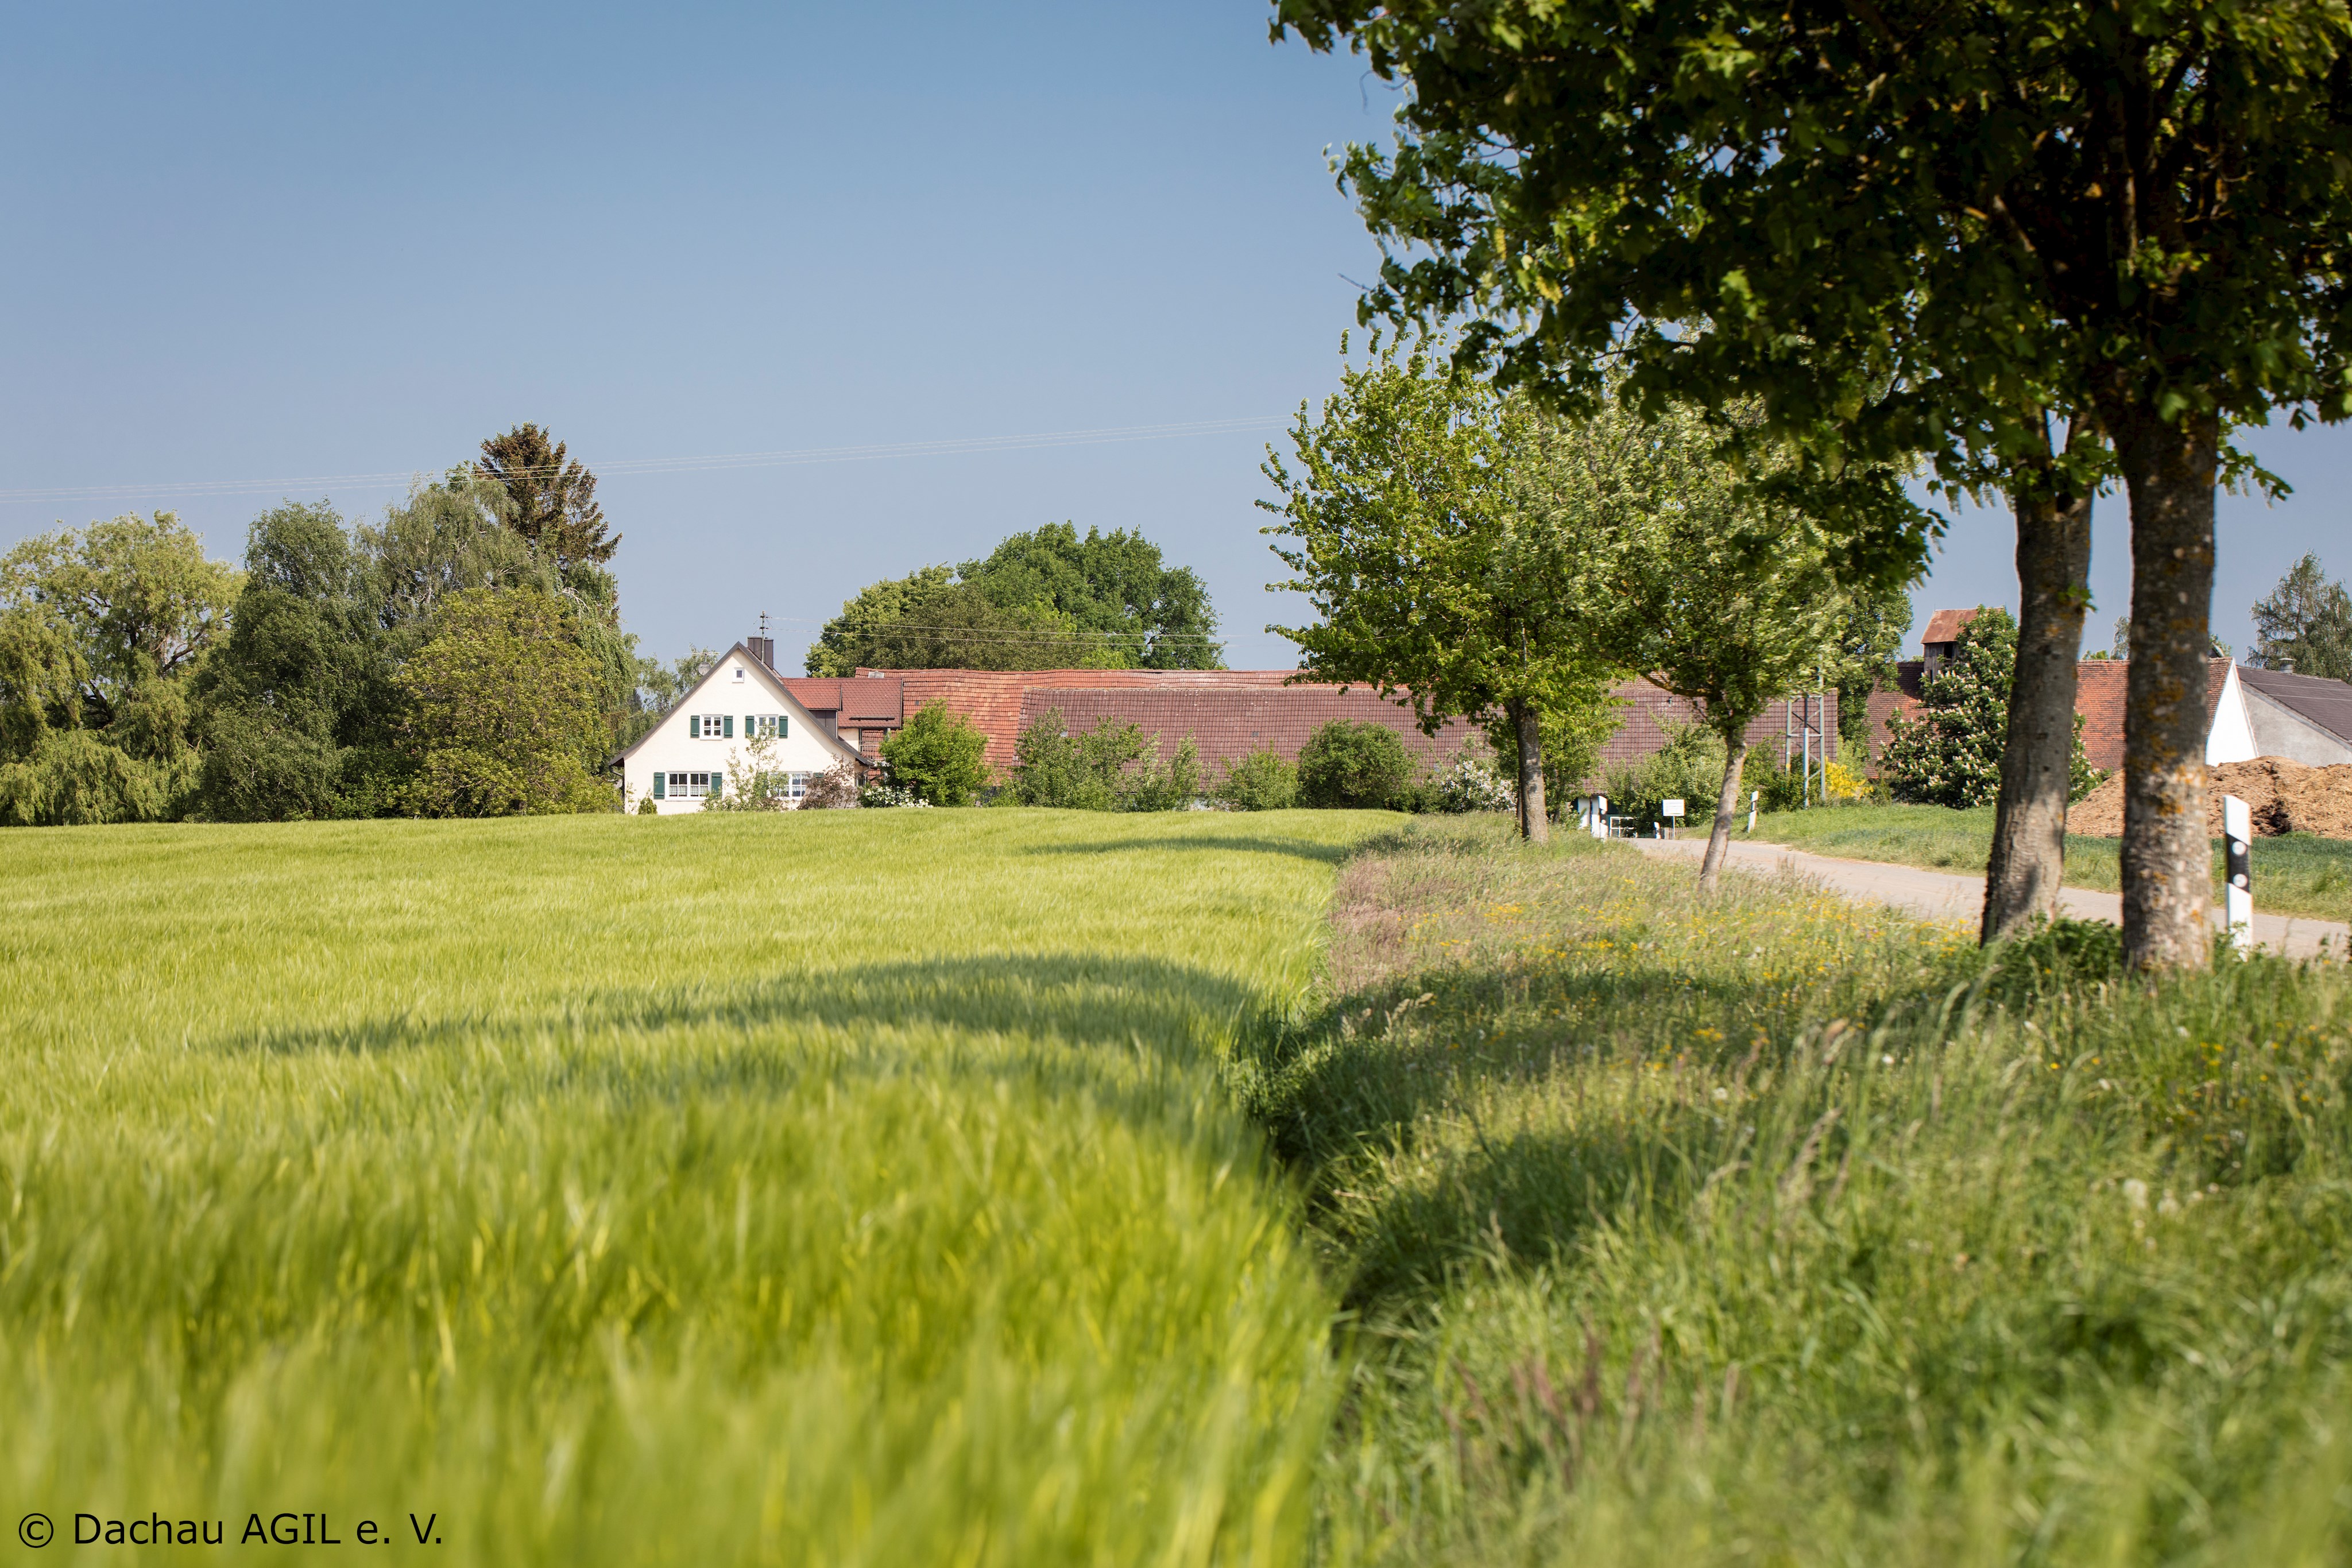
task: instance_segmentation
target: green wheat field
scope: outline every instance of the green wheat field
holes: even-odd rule
[[[2259,958],[2149,984],[2119,974],[2111,928],[2063,926],[2000,952],[1798,882],[1745,879],[1702,902],[1686,870],[1591,841],[1519,847],[1505,824],[1318,812],[1135,815],[996,810],[22,831],[0,837],[0,1526],[46,1513],[57,1539],[26,1562],[299,1562],[381,1538],[373,1561],[449,1563],[1842,1565],[2339,1563],[2352,1558],[2352,990],[2342,967]],[[110,1545],[106,1528],[217,1529],[222,1546]]]

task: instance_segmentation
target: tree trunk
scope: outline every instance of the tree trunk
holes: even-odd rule
[[[1711,894],[1718,883],[1737,811],[1739,787],[1744,768],[1746,723],[1741,723],[1727,738],[1727,765],[1718,795],[1707,847],[1702,862],[1699,883],[1702,894]]]
[[[1517,740],[1520,827],[1523,839],[1537,843],[1548,843],[1549,835],[1542,763],[1539,716],[1532,704],[1518,698],[1508,706]]]
[[[2210,849],[2207,831],[2204,766],[2210,601],[2215,560],[2215,490],[2220,431],[2211,413],[2165,420],[2134,389],[2102,399],[2102,416],[2115,446],[2130,500],[2133,583],[2125,733],[2125,819],[2121,857],[2124,951],[2134,969],[2202,967],[2210,961]]]
[[[2021,593],[2020,633],[2008,715],[1994,831],[1987,874],[1980,938],[1987,945],[2011,935],[2033,920],[2056,915],[2063,865],[2065,821],[2071,779],[2080,645],[2088,597],[2092,497],[2050,494],[2041,484],[2021,483],[2011,499],[2017,526],[2016,560]]]

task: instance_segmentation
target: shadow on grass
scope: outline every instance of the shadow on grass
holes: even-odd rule
[[[1259,835],[1185,834],[1177,836],[1115,840],[1074,843],[1051,843],[1025,846],[1020,852],[1032,855],[1146,854],[1163,852],[1201,850],[1282,854],[1337,866],[1362,852],[1364,846]]]
[[[506,1019],[384,1017],[338,1024],[266,1029],[223,1038],[215,1049],[281,1055],[493,1051],[536,1086],[680,1098],[712,1092],[785,1092],[808,1076],[887,1078],[921,1073],[1016,1081],[1050,1092],[1087,1092],[1150,1120],[1165,1120],[1180,1080],[1200,1086],[1243,1039],[1271,1029],[1265,996],[1239,980],[1202,967],[1150,957],[1076,953],[881,963],[737,986],[610,992],[546,1013]],[[1176,1093],[1189,1116],[1202,1095]],[[688,1035],[675,1050],[663,1037]],[[722,1038],[689,1038],[717,1029]]]

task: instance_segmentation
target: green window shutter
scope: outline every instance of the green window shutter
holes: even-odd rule
[[[689,737],[698,738],[701,732],[701,725],[700,715],[689,715]]]
[[[789,734],[789,716],[781,715],[776,718],[778,738],[787,738]]]
[[[731,714],[723,716],[723,737],[730,739],[734,738],[734,717]]]
[[[666,798],[666,772],[657,771],[653,774],[652,799],[661,800]]]
[[[715,771],[710,776],[710,794],[715,797],[723,797],[725,792],[724,771]]]

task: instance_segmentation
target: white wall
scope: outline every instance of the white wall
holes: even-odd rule
[[[846,750],[820,734],[812,716],[740,652],[729,654],[623,761],[627,810],[635,811],[653,795],[654,774],[730,774],[747,766],[746,717],[780,715],[786,719],[785,736],[770,749],[768,762],[773,768],[815,775],[834,767]],[[733,738],[702,738],[693,733],[693,720],[704,715],[732,717]],[[655,803],[657,814],[699,811],[704,798],[667,791]]]
[[[2238,676],[2236,665],[2231,665],[2216,707],[2209,735],[2205,760],[2209,766],[2250,760],[2261,754],[2257,747],[2247,709],[2246,692]]]

